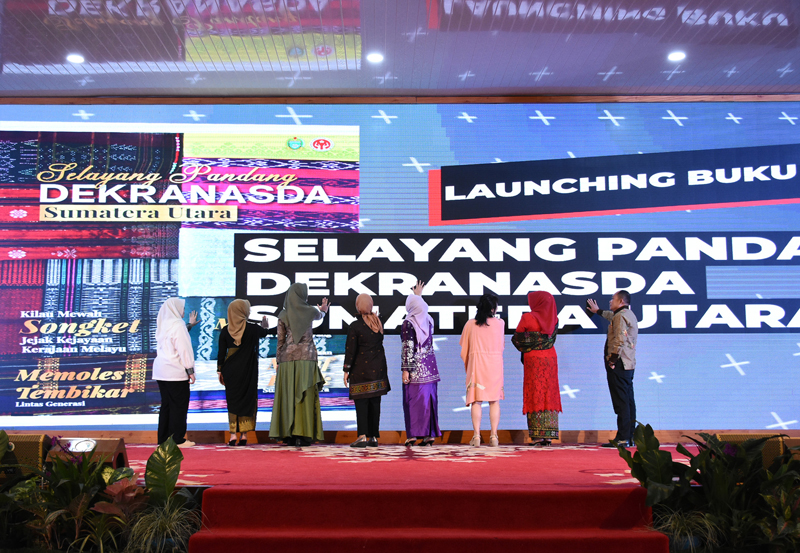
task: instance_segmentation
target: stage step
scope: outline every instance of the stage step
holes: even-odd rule
[[[616,551],[656,553],[669,551],[666,536],[645,529],[650,520],[650,510],[644,506],[645,489],[637,488],[610,489],[602,488],[515,490],[386,489],[382,488],[340,489],[323,488],[286,489],[228,486],[216,486],[205,491],[203,499],[205,528],[191,538],[189,553],[248,553],[270,549],[276,551],[307,551],[332,553],[358,550],[388,552],[429,551],[437,553],[452,551],[591,551],[597,553]]]

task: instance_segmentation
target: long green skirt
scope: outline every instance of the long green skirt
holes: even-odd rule
[[[319,392],[323,388],[324,380],[316,361],[290,361],[279,364],[276,377],[275,392],[269,438],[281,439],[293,436],[300,436],[313,440],[322,441],[324,437],[322,426]]]

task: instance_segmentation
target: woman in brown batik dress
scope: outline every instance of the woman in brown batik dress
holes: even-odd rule
[[[357,420],[358,438],[350,447],[374,447],[378,445],[381,397],[390,391],[385,353],[383,345],[383,328],[380,320],[373,310],[373,299],[367,294],[360,294],[356,300],[357,318],[349,327],[345,349],[344,372],[344,382],[349,388],[349,397],[354,400]]]

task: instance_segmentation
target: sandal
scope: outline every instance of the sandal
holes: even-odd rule
[[[416,438],[410,438],[405,441],[404,444],[405,447],[409,447],[413,446],[416,442],[417,441]]]
[[[425,438],[420,442],[419,446],[433,446],[434,442],[435,442],[435,438],[431,437],[432,438]]]
[[[494,435],[493,435],[491,436],[490,437],[490,447],[499,447],[499,440],[498,436]]]
[[[470,439],[469,445],[473,447],[480,447],[481,442],[481,438],[480,435],[474,435],[471,440]]]

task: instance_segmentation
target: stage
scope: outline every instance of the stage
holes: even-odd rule
[[[644,504],[644,492],[616,451],[593,444],[569,444],[540,448],[524,445],[473,448],[462,444],[407,448],[401,445],[382,445],[377,448],[358,449],[336,444],[299,448],[265,443],[240,448],[205,444],[182,450],[184,456],[179,485],[211,487],[203,493],[204,529],[192,538],[190,553],[206,553],[234,549],[239,553],[262,551],[267,547],[277,551],[308,551],[319,548],[329,551],[466,551],[585,551],[667,552],[667,540],[663,535],[647,530],[651,514]],[[128,444],[129,463],[141,477],[154,445]],[[666,449],[675,456],[675,445],[665,445]]]

